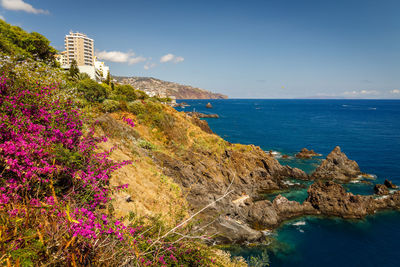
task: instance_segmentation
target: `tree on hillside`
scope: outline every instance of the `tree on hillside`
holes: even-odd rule
[[[111,85],[111,80],[110,71],[108,71],[106,80],[106,84]]]
[[[69,71],[69,75],[71,78],[75,78],[80,72],[75,59],[73,59],[72,63],[71,63]]]
[[[0,20],[0,51],[6,54],[11,55],[16,55],[25,57],[29,57],[38,60],[43,60],[50,63],[55,64],[55,60],[54,55],[56,54],[56,50],[50,46],[50,42],[47,38],[40,34],[35,32],[29,33],[17,26],[13,26],[9,24],[4,21]]]

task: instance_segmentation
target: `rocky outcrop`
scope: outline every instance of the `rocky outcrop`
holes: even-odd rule
[[[389,191],[387,186],[382,184],[377,184],[374,186],[374,190],[375,194],[380,195],[385,195],[389,194]]]
[[[201,120],[197,117],[196,116],[192,116],[191,119],[194,124],[200,127],[200,129],[207,133],[212,134],[213,134],[213,132],[206,121],[202,120]]]
[[[331,181],[316,181],[308,190],[308,197],[306,201],[310,203],[321,214],[332,216],[337,216],[345,218],[360,218],[372,212],[370,209],[370,205],[373,201],[371,197],[366,197],[349,193],[340,185]]]
[[[297,157],[295,158],[306,159],[311,159],[313,157],[318,156],[322,156],[322,155],[317,153],[313,150],[308,150],[307,148],[303,148],[300,152],[295,155]]]
[[[372,214],[379,210],[396,208],[395,209],[400,208],[400,190],[391,195],[388,195],[382,198],[374,198],[373,196],[357,195],[348,192],[340,185],[331,181],[316,181],[308,190],[308,197],[306,201],[310,203],[321,214],[329,216],[338,216],[344,218],[362,218],[368,214]]]
[[[385,179],[384,184],[387,188],[394,189],[398,188],[398,186],[394,185],[392,182],[387,179]]]
[[[164,97],[174,96],[178,99],[227,99],[228,97],[224,95],[217,93],[213,93],[200,88],[196,88],[191,86],[179,84],[177,83],[164,81],[150,77],[113,77],[119,82],[123,84],[128,84],[132,86],[136,89],[144,91],[150,95],[156,95]]]
[[[203,118],[219,118],[219,115],[217,114],[207,114],[196,112],[186,112],[186,114],[192,117]]]
[[[326,158],[321,164],[314,172],[311,176],[311,179],[334,180],[345,182],[354,179],[358,178],[358,176],[362,174],[358,165],[355,161],[348,159],[346,155],[342,153],[340,148],[338,145]]]
[[[206,106],[206,108],[210,108],[209,109],[213,108],[213,107],[211,103],[207,103]]]

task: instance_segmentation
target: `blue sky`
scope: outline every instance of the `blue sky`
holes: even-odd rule
[[[308,97],[331,98],[400,98],[400,0],[354,0],[310,1],[306,0],[242,1],[147,0],[115,1],[72,0],[66,1],[42,0],[0,0],[0,16],[10,23],[45,35],[57,49],[63,49],[64,36],[71,30],[83,32],[95,40],[95,51],[110,65],[112,75],[137,76],[149,76],[190,85],[225,94],[233,98],[303,98]]]

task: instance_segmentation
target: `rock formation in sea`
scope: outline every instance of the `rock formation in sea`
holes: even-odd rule
[[[207,103],[206,106],[206,108],[210,108],[209,109],[213,108],[213,107],[211,103]]]
[[[355,161],[348,159],[346,155],[342,152],[339,146],[336,146],[334,149],[326,158],[321,164],[312,174],[310,178],[316,180],[316,179],[329,180],[334,180],[338,181],[345,182],[358,178],[362,174],[358,165]]]
[[[385,179],[384,184],[387,188],[394,189],[398,188],[398,186],[393,184],[392,182],[387,179]]]
[[[207,114],[196,112],[187,112],[185,113],[189,115],[190,116],[200,118],[219,118],[219,115],[217,114]]]
[[[311,150],[306,149],[308,148],[303,148],[300,152],[295,155],[297,157],[295,158],[305,159],[309,159],[316,156],[320,156],[322,155],[315,152],[315,151],[311,149]]]

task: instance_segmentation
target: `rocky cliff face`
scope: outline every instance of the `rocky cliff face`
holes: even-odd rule
[[[383,209],[396,209],[400,207],[400,192],[382,191],[380,196],[361,196],[348,193],[343,187],[331,180],[337,180],[343,183],[355,177],[361,173],[356,162],[349,160],[338,147],[333,150],[312,175],[316,182],[308,188],[308,199],[302,203],[290,201],[279,194],[273,201],[263,200],[260,193],[277,191],[297,186],[286,183],[287,179],[311,179],[303,170],[281,165],[272,155],[253,145],[232,144],[225,141],[211,131],[206,122],[165,106],[164,111],[168,116],[169,128],[164,129],[152,128],[154,124],[142,125],[133,115],[129,115],[137,124],[137,128],[130,134],[122,128],[130,127],[120,122],[120,118],[127,116],[126,114],[114,115],[106,115],[100,121],[104,132],[114,131],[119,137],[114,141],[125,146],[127,151],[136,151],[138,161],[151,165],[151,173],[142,174],[135,170],[125,171],[123,176],[116,177],[116,181],[124,177],[124,183],[133,184],[132,195],[148,180],[148,174],[157,172],[175,184],[172,188],[180,187],[179,196],[171,196],[170,189],[159,190],[166,185],[156,177],[145,184],[153,183],[156,195],[150,194],[144,204],[141,195],[130,198],[132,203],[125,207],[126,211],[142,205],[144,210],[149,210],[148,205],[153,202],[158,212],[171,213],[162,206],[168,206],[168,199],[174,197],[177,204],[183,197],[188,206],[187,211],[190,215],[202,210],[196,217],[201,222],[198,228],[210,235],[215,235],[214,240],[223,243],[239,243],[257,241],[263,238],[262,230],[274,228],[286,220],[305,215],[339,216],[345,218],[359,218]],[[144,146],[142,139],[153,144]],[[177,207],[175,203],[169,209],[174,211]],[[123,200],[120,205],[128,205]]]
[[[229,97],[218,93],[213,93],[200,88],[196,88],[191,86],[179,84],[177,83],[164,81],[157,79],[149,77],[115,77],[120,83],[132,85],[135,88],[144,91],[150,95],[158,95],[164,97],[170,96],[174,96],[178,99],[225,99]]]

